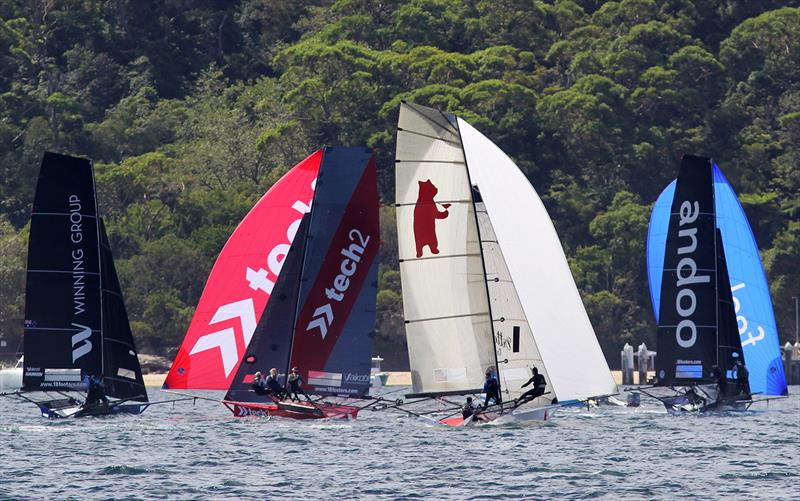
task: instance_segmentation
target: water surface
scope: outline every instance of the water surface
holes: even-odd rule
[[[800,495],[800,387],[790,387],[791,397],[743,414],[667,416],[657,403],[644,401],[640,409],[561,410],[549,424],[523,427],[481,427],[450,429],[393,413],[364,411],[355,422],[236,419],[223,405],[208,401],[153,406],[140,416],[119,416],[73,420],[48,420],[40,417],[35,406],[0,397],[0,499],[220,499],[224,498],[273,499],[491,499],[591,498],[622,499],[675,498],[679,496],[744,499],[798,499]],[[151,389],[152,400],[165,400],[171,396]]]

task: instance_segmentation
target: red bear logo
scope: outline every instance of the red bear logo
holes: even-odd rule
[[[416,258],[422,257],[424,246],[428,246],[432,254],[439,254],[438,239],[436,233],[436,219],[446,219],[449,215],[448,209],[451,204],[441,204],[446,209],[440,212],[433,197],[439,192],[436,186],[429,180],[426,181],[418,181],[419,187],[419,191],[418,198],[415,205],[413,216],[413,226],[416,245]]]

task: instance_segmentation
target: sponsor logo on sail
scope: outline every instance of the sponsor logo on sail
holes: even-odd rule
[[[746,335],[746,337],[741,340],[742,347],[749,345],[756,345],[757,342],[763,340],[767,334],[761,325],[756,326],[757,335],[753,336],[752,331],[749,325],[748,320],[744,315],[740,315],[741,303],[736,294],[736,292],[746,287],[746,283],[741,283],[731,287],[733,300],[738,329],[740,337]]]
[[[354,228],[349,231],[348,236],[351,242],[349,246],[341,249],[340,254],[345,258],[341,261],[339,269],[340,273],[335,276],[331,287],[325,288],[324,293],[327,298],[335,303],[341,303],[344,299],[346,293],[350,286],[351,279],[356,273],[364,253],[370,242],[370,235],[365,235],[359,230]],[[334,318],[332,303],[329,302],[315,309],[312,319],[307,326],[306,331],[318,330],[324,341],[329,328],[333,324]]]
[[[83,216],[81,213],[82,205],[79,197],[73,194],[68,197],[69,221],[69,229],[70,241],[76,246],[71,250],[72,282],[73,312],[73,316],[77,316],[82,315],[85,311],[85,303],[86,299],[85,290],[85,252],[81,245],[84,241],[82,220]]]
[[[90,339],[92,333],[90,327],[72,322],[72,326],[81,329],[78,333],[74,334],[71,339],[72,348],[72,362],[75,363],[80,358],[91,352],[92,348],[92,343]]]
[[[219,307],[209,322],[209,326],[233,320],[237,328],[227,327],[199,337],[188,354],[192,355],[214,349],[219,350],[225,376],[229,377],[239,361],[240,357],[236,340],[236,332],[240,331],[245,347],[249,344],[257,324],[254,302],[252,296],[226,304]],[[259,291],[270,296],[287,254],[301,223],[302,216],[309,212],[311,202],[306,203],[297,199],[291,207],[299,214],[298,218],[290,223],[286,229],[286,240],[277,244],[267,253],[266,268],[260,267],[256,270],[248,266],[242,275],[254,294]],[[315,187],[316,178],[310,183],[313,191]]]
[[[369,383],[371,377],[367,374],[360,374],[348,373],[345,378],[345,382],[360,383]]]
[[[710,282],[710,275],[697,275],[697,264],[692,254],[697,250],[697,226],[690,226],[697,221],[700,211],[698,202],[683,201],[679,210],[679,221],[678,244],[677,255],[683,257],[679,260],[676,270],[677,279],[676,284],[677,292],[675,302],[676,313],[682,318],[676,328],[676,341],[679,346],[686,349],[695,345],[697,336],[697,328],[692,316],[696,310],[697,298],[691,286],[697,284]]]

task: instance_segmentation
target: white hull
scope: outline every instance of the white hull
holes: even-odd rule
[[[533,423],[538,422],[542,423],[550,420],[560,406],[545,406],[547,407],[531,408],[529,409],[525,408],[519,409],[499,416],[488,424],[495,425],[518,424]]]

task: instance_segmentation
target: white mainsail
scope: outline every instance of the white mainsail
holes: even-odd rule
[[[400,267],[407,338],[411,368],[413,392],[429,393],[470,390],[482,387],[485,369],[495,366],[495,358],[486,287],[471,189],[455,118],[430,109],[403,104],[400,111],[396,161],[396,203]]]
[[[480,196],[474,196],[480,234],[490,302],[494,326],[494,334],[503,400],[519,398],[525,391],[533,389],[531,384],[522,389],[521,385],[530,380],[532,376],[531,368],[536,367],[549,383],[550,379],[538,349],[529,323],[526,316],[494,230],[490,217]],[[541,398],[549,403],[553,395],[549,394]]]
[[[616,387],[584,307],[570,270],[558,236],[544,205],[522,171],[491,141],[465,121],[459,118],[457,122],[472,183],[477,186],[491,220],[495,235],[519,298],[522,309],[532,331],[536,346],[549,376],[548,383],[560,401],[564,401],[616,393]]]

